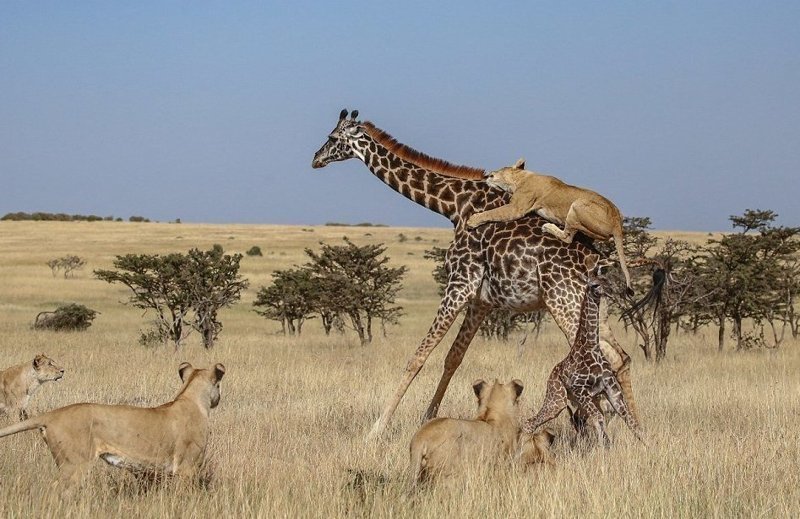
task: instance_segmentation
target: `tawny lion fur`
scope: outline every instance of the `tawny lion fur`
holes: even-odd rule
[[[0,414],[17,415],[21,421],[28,418],[27,408],[30,399],[40,386],[47,382],[60,380],[64,374],[64,369],[56,364],[53,360],[43,354],[38,354],[32,361],[13,366],[0,371]]]
[[[196,369],[184,361],[179,367],[179,374],[184,385],[173,400],[155,408],[144,408],[125,405],[108,405],[88,403],[75,404],[54,410],[12,426],[0,430],[0,438],[28,430],[40,429],[59,469],[59,480],[68,484],[78,483],[98,457],[110,464],[144,476],[172,475],[188,477],[197,476],[204,460],[209,430],[209,411],[218,405],[220,396],[219,384],[225,372],[223,364],[216,364],[213,369]]]
[[[567,243],[571,243],[576,232],[580,231],[590,238],[604,241],[613,238],[628,289],[631,289],[630,276],[626,264],[623,247],[622,215],[616,205],[596,192],[567,184],[552,176],[538,174],[524,169],[525,165],[524,160],[520,158],[514,165],[491,172],[486,179],[487,183],[512,194],[511,200],[507,205],[474,214],[467,221],[468,227],[473,228],[488,222],[505,222],[518,219],[533,211],[551,222],[543,226],[543,230],[550,233]],[[553,224],[565,226],[563,231]]]
[[[413,437],[410,444],[410,459],[413,482],[417,483],[430,477],[451,475],[466,463],[478,464],[480,459],[484,461],[510,460],[519,454],[520,438],[520,428],[517,417],[518,399],[523,390],[523,384],[515,379],[506,384],[478,380],[472,385],[478,400],[478,413],[475,419],[436,418],[424,424]],[[523,463],[552,463],[548,449],[553,437],[549,431],[536,433],[534,440],[526,442],[520,458]]]

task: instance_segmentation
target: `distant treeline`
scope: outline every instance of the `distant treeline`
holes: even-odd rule
[[[108,216],[103,217],[95,215],[89,215],[58,213],[34,212],[35,213],[17,212],[4,214],[0,220],[9,221],[115,221],[120,222],[124,219],[120,217]],[[150,222],[150,219],[140,216],[130,216],[127,221],[134,222]]]
[[[334,226],[357,227],[389,227],[385,224],[366,222],[358,223],[354,224],[335,222],[327,222],[323,225],[328,226]]]

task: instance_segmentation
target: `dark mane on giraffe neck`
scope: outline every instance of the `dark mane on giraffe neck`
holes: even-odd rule
[[[485,170],[462,165],[458,165],[427,155],[399,142],[388,133],[378,128],[372,122],[366,121],[361,123],[368,134],[378,143],[400,158],[430,171],[446,176],[465,179],[480,180],[484,179]]]

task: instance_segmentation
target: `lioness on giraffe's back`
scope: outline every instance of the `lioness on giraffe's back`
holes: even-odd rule
[[[512,166],[499,169],[490,173],[486,180],[489,185],[502,189],[512,194],[510,202],[503,206],[474,214],[468,219],[467,226],[473,228],[489,222],[505,222],[518,219],[533,211],[552,223],[543,224],[542,229],[567,243],[571,242],[578,231],[593,239],[606,240],[613,238],[628,290],[631,290],[630,276],[626,264],[623,247],[622,215],[616,205],[596,192],[567,184],[552,176],[539,174],[525,170],[524,160],[520,159]],[[554,223],[564,226],[564,230],[559,229]]]
[[[127,469],[134,473],[151,476],[161,474],[191,477],[198,475],[204,460],[209,428],[209,411],[218,405],[220,398],[219,384],[225,372],[223,364],[217,364],[211,369],[196,369],[184,361],[177,370],[184,385],[173,400],[155,408],[85,403],[75,404],[60,408],[0,430],[0,438],[28,430],[40,429],[57,465],[61,482],[73,484],[79,482],[98,457],[114,466]]]

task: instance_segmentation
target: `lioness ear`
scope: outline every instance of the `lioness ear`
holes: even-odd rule
[[[35,369],[38,369],[45,362],[45,358],[44,354],[39,354],[38,356],[37,354],[33,360],[32,364]]]
[[[192,365],[188,362],[184,362],[179,365],[178,372],[180,377],[182,381],[185,381],[188,375],[192,369]]]
[[[486,384],[487,383],[484,379],[479,379],[474,382],[472,386],[476,397],[480,398],[481,392]]]
[[[524,386],[522,382],[518,379],[513,379],[511,382],[516,394],[516,398],[519,398],[522,393],[524,389]]]
[[[517,160],[513,166],[514,169],[525,169],[525,159],[523,158],[521,158]]]
[[[225,367],[222,363],[217,363],[214,368],[214,372],[216,380],[216,381],[220,381],[223,377],[225,373]]]

